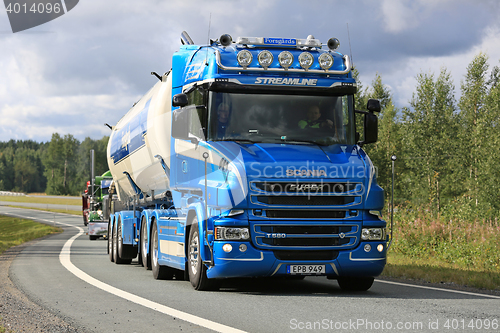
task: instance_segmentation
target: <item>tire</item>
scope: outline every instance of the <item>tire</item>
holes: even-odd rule
[[[89,239],[92,241],[93,240],[97,240],[99,237],[100,236],[89,235]]]
[[[358,277],[339,277],[337,281],[342,290],[351,291],[367,291],[372,285],[374,281],[373,277],[364,278]]]
[[[203,264],[202,259],[200,255],[200,247],[202,243],[200,241],[200,237],[198,229],[198,222],[196,217],[195,217],[191,226],[189,234],[188,247],[188,271],[189,279],[194,289],[202,291],[215,290],[219,290],[219,284],[217,280],[213,279],[208,279],[206,275],[207,268],[205,264]]]
[[[147,222],[144,218],[141,225],[141,237],[140,241],[141,251],[140,255],[142,266],[148,270],[152,270],[151,263],[151,252],[150,250],[148,255],[148,250],[151,248],[149,244],[148,237]]]
[[[158,234],[157,226],[156,221],[153,221],[151,236],[151,262],[153,277],[158,280],[172,280],[174,276],[175,271],[173,268],[159,265],[158,260],[159,245]]]
[[[123,241],[121,236],[122,234],[121,221],[120,217],[116,223],[115,222],[115,226],[113,229],[113,254],[115,261],[116,264],[129,264],[131,263],[132,259],[123,259]]]
[[[113,238],[113,231],[111,227],[111,222],[108,222],[108,230],[107,245],[108,243],[107,249],[110,261],[113,262],[114,262],[114,258],[113,243],[114,245]]]

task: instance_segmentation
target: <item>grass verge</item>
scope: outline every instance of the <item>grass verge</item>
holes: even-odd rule
[[[62,229],[29,220],[4,216],[0,216],[0,254],[1,254],[10,247],[16,246],[28,241],[51,234],[62,232]]]
[[[431,258],[412,258],[396,253],[388,253],[388,263],[380,277],[385,277],[412,280],[423,281],[433,283],[453,284],[481,289],[496,290],[500,290],[500,273],[495,271],[474,269],[470,267],[466,268],[460,265],[452,264]]]

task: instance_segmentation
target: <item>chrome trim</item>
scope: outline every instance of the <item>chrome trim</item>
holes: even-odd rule
[[[354,261],[370,261],[385,260],[386,258],[387,257],[379,258],[352,258],[352,252],[350,252],[349,255],[349,260]]]
[[[335,263],[330,263],[330,264],[332,268],[338,277],[340,275],[335,265],[333,264]]]
[[[256,71],[267,72],[302,73],[327,74],[332,74],[341,75],[348,74],[351,70],[351,63],[350,59],[348,55],[344,55],[343,58],[346,69],[342,71],[336,70],[310,70],[298,69],[286,68],[288,69],[280,68],[271,68],[253,67],[249,68],[249,67],[245,68],[241,67],[228,67],[221,64],[220,50],[216,50],[216,58],[217,64],[220,69],[234,71]]]
[[[261,257],[259,258],[240,259],[236,258],[216,258],[221,260],[236,261],[260,261],[264,260],[264,256],[262,250],[261,253]]]

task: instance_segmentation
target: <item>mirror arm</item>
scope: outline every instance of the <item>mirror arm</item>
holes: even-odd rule
[[[355,113],[362,114],[368,114],[369,112],[368,111],[354,110]]]

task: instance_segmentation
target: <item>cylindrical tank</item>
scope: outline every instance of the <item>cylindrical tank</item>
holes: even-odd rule
[[[171,127],[171,98],[172,84],[171,75],[167,75],[143,96],[113,128],[107,147],[107,155],[108,165],[114,181],[120,201],[126,202],[139,192],[151,194],[152,192],[156,195],[169,190]]]

